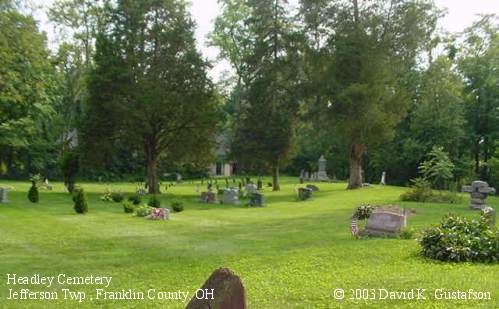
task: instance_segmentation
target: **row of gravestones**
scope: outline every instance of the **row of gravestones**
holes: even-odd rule
[[[258,192],[254,184],[247,184],[244,194],[250,197],[249,206],[256,207],[264,207],[265,203],[264,195]],[[232,205],[236,205],[240,204],[239,195],[240,197],[240,192],[238,188],[228,188],[223,190],[223,204]],[[202,192],[200,199],[203,203],[215,204],[219,203],[216,193],[210,190],[206,192]]]
[[[415,211],[409,211],[398,206],[381,206],[376,208],[367,220],[366,228],[363,232],[363,234],[373,236],[398,235],[407,226],[407,217]],[[462,192],[467,192],[471,194],[470,205],[470,209],[475,209],[482,210],[488,219],[489,225],[496,226],[496,210],[493,208],[487,205],[487,196],[496,192],[494,188],[489,187],[487,183],[483,181],[473,181],[471,186],[463,186]]]

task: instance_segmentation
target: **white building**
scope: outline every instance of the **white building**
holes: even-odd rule
[[[216,161],[210,165],[209,172],[211,176],[216,177],[230,177],[236,174],[236,164],[228,159],[227,156],[229,148],[229,141],[225,135],[219,135],[216,139],[217,146],[216,153]]]

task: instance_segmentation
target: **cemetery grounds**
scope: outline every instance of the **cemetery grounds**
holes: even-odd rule
[[[346,191],[346,183],[320,183],[311,201],[297,202],[294,190],[298,185],[298,178],[283,178],[281,192],[264,191],[267,204],[265,208],[247,208],[242,205],[211,205],[201,203],[194,183],[187,182],[174,186],[161,196],[163,207],[174,197],[184,202],[185,211],[171,214],[171,221],[151,221],[124,213],[121,204],[101,201],[100,197],[106,189],[133,193],[137,187],[131,183],[80,183],[87,192],[90,211],[85,215],[74,214],[70,195],[66,193],[62,183],[54,183],[52,192],[41,190],[39,204],[31,204],[26,196],[30,185],[26,182],[0,181],[0,187],[9,187],[9,204],[0,204],[0,308],[93,308],[97,306],[127,308],[184,308],[187,303],[170,300],[86,300],[82,302],[25,300],[13,302],[6,299],[8,292],[5,277],[6,273],[53,275],[61,274],[113,276],[109,291],[129,290],[190,291],[191,295],[218,267],[228,267],[240,276],[246,289],[248,308],[499,308],[499,264],[443,263],[420,257],[418,242],[414,239],[385,238],[355,239],[350,234],[350,219],[355,207],[363,203],[380,204],[395,204],[416,209],[416,214],[408,218],[408,226],[417,231],[437,223],[449,212],[477,219],[480,212],[468,209],[469,195],[463,193],[463,202],[459,205],[401,202],[397,199],[407,188],[375,186],[359,190]],[[352,289],[382,289],[393,291],[426,289],[427,300],[354,300],[347,298]],[[493,300],[439,300],[432,295],[435,289],[490,291]],[[333,290],[343,288],[347,295],[342,301],[333,298]],[[96,286],[67,287],[93,294]],[[497,209],[499,198],[490,196],[488,203]],[[26,286],[36,291],[38,286]]]

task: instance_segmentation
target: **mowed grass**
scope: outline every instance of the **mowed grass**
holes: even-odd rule
[[[462,205],[402,203],[397,198],[406,188],[377,186],[348,192],[344,183],[329,184],[321,183],[312,201],[296,202],[294,189],[298,179],[284,178],[281,192],[265,191],[268,206],[264,208],[250,208],[228,205],[208,205],[200,203],[193,183],[188,182],[171,188],[160,198],[166,207],[173,198],[184,200],[184,212],[172,214],[170,222],[151,221],[125,214],[121,204],[99,201],[106,188],[132,193],[136,185],[128,183],[99,184],[82,182],[89,198],[89,214],[79,216],[73,211],[71,197],[64,192],[62,183],[55,183],[53,191],[40,191],[40,203],[34,205],[27,200],[28,183],[0,181],[0,186],[11,188],[8,204],[0,205],[0,308],[92,308],[97,306],[127,308],[184,308],[186,303],[173,300],[136,300],[120,301],[91,299],[99,286],[58,286],[48,288],[32,285],[20,287],[6,285],[6,274],[56,276],[61,273],[71,276],[113,276],[109,291],[133,290],[146,291],[152,288],[158,291],[190,291],[190,297],[218,267],[228,267],[242,278],[246,290],[248,308],[499,308],[499,264],[455,264],[432,261],[419,257],[419,245],[415,239],[379,239],[356,240],[350,234],[350,217],[355,207],[361,203],[400,204],[417,210],[416,215],[409,218],[409,227],[419,230],[439,222],[442,216],[450,212],[473,218],[479,217],[479,213],[468,209],[468,197],[464,196]],[[9,288],[19,289],[24,287],[36,290],[58,291],[62,288],[86,292],[88,298],[82,303],[62,299],[51,301],[6,300]],[[379,289],[398,291],[421,288],[426,290],[427,300],[350,300],[350,289]],[[439,289],[487,291],[492,293],[492,300],[436,300],[433,291]],[[335,300],[332,291],[338,287],[346,290],[346,300]],[[499,199],[493,196],[488,202],[497,209]]]

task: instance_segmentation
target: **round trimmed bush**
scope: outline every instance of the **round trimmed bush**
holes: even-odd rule
[[[123,206],[125,214],[126,213],[133,213],[135,209],[136,208],[134,204],[128,201],[124,201],[126,202],[123,202]]]
[[[420,240],[423,255],[429,258],[445,261],[460,262],[499,262],[499,234],[498,230],[495,226],[491,226],[486,217],[482,215],[479,220],[471,220],[454,215],[447,215],[438,226],[430,228],[424,231]]]
[[[173,211],[176,212],[182,212],[184,209],[183,203],[180,201],[172,201],[171,206]]]
[[[88,212],[88,207],[87,198],[83,188],[79,187],[75,187],[73,190],[73,195],[74,209],[77,213],[82,214],[84,214]]]
[[[137,217],[145,217],[151,214],[152,210],[152,207],[145,205],[141,205],[143,206],[136,207],[134,212]]]
[[[32,181],[32,185],[30,189],[29,190],[28,195],[28,199],[33,203],[38,203],[39,199],[39,192],[35,181]]]

